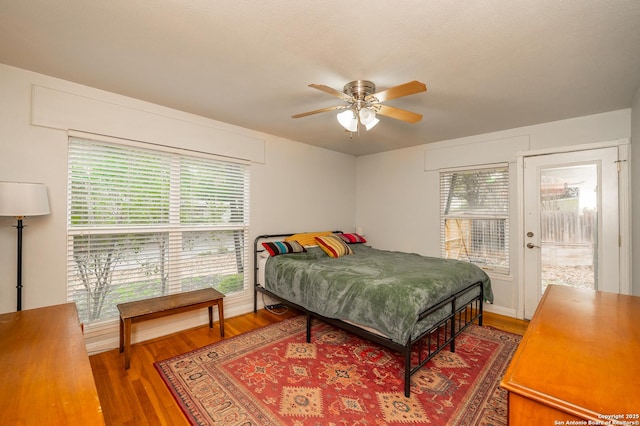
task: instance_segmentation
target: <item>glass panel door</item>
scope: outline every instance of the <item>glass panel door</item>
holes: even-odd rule
[[[524,235],[523,239],[524,309],[524,318],[531,318],[548,285],[564,285],[595,290],[620,292],[620,264],[617,147],[524,157]]]
[[[597,289],[597,251],[598,171],[596,164],[581,165],[540,169],[540,238],[541,260],[541,289],[543,294],[548,284],[565,285],[582,288]]]

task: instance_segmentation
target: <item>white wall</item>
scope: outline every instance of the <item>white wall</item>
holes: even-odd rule
[[[631,161],[634,166],[631,170],[632,212],[640,212],[640,89],[638,89],[633,100],[631,112]],[[633,257],[632,266],[632,294],[640,297],[640,214],[637,213],[632,215],[632,253]]]
[[[515,162],[516,152],[526,145],[531,150],[608,141],[630,137],[631,110],[626,109],[612,112],[491,133],[408,148],[384,153],[358,157],[356,174],[357,200],[356,225],[365,228],[368,241],[378,248],[407,251],[433,256],[440,256],[439,199],[439,176],[437,171],[425,171],[425,159],[429,160],[432,154],[447,159],[446,167],[456,167],[455,161],[440,152],[450,150],[456,153],[459,166],[490,162],[509,162],[513,181],[511,224],[511,247],[512,271],[510,277],[492,276],[495,299],[494,305],[487,308],[496,312],[515,316],[518,304],[518,276],[520,269],[516,258],[517,251],[514,245],[518,228]],[[510,149],[510,144],[518,145],[516,149]]]
[[[67,132],[63,126],[71,126],[76,130],[107,134],[111,136],[164,144],[173,139],[178,147],[228,151],[235,150],[236,155],[251,159],[251,241],[257,234],[332,229],[354,230],[355,204],[355,157],[264,134],[125,97],[0,64],[0,181],[42,182],[47,185],[50,199],[51,215],[25,219],[23,258],[23,310],[66,302],[66,214]],[[16,241],[15,218],[0,217],[0,313],[16,311]],[[206,312],[181,315],[138,325],[133,341],[149,338],[168,331],[206,323]],[[117,327],[111,326],[87,332],[90,351],[117,346]],[[225,314],[231,316],[247,312],[253,308],[253,292],[249,291],[243,296],[225,300]],[[179,136],[187,134],[189,141],[180,141]],[[33,121],[49,126],[33,125]]]

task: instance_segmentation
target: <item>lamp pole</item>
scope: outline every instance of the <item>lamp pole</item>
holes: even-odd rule
[[[22,215],[21,217],[17,217],[17,287],[17,311],[21,311],[22,309],[22,245],[23,219]]]
[[[17,277],[17,311],[22,311],[22,271],[23,219],[28,216],[46,215],[50,213],[47,191],[45,184],[35,183],[7,182],[0,182],[0,216],[7,216],[14,217],[17,221],[17,269],[16,273]]]

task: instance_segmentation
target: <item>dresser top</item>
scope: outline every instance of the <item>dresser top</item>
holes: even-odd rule
[[[588,419],[603,420],[604,416],[634,414],[640,413],[640,297],[624,295],[553,285],[548,287],[500,385],[508,390],[557,409]]]
[[[0,424],[13,425],[19,424],[48,425],[54,424],[75,425],[104,425],[104,420],[75,304],[67,303],[59,305],[4,314],[0,314],[0,384]]]

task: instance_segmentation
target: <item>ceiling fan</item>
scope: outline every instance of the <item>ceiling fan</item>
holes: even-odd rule
[[[374,127],[379,121],[376,115],[384,116],[411,123],[417,123],[422,119],[422,115],[413,112],[381,104],[386,101],[426,91],[426,84],[414,80],[376,93],[376,87],[373,82],[365,80],[356,80],[346,84],[341,92],[325,85],[317,84],[312,84],[308,86],[341,99],[348,104],[329,107],[293,115],[292,118],[300,118],[319,113],[337,110],[341,111],[336,115],[339,122],[348,132],[357,132],[359,122],[368,130]]]

